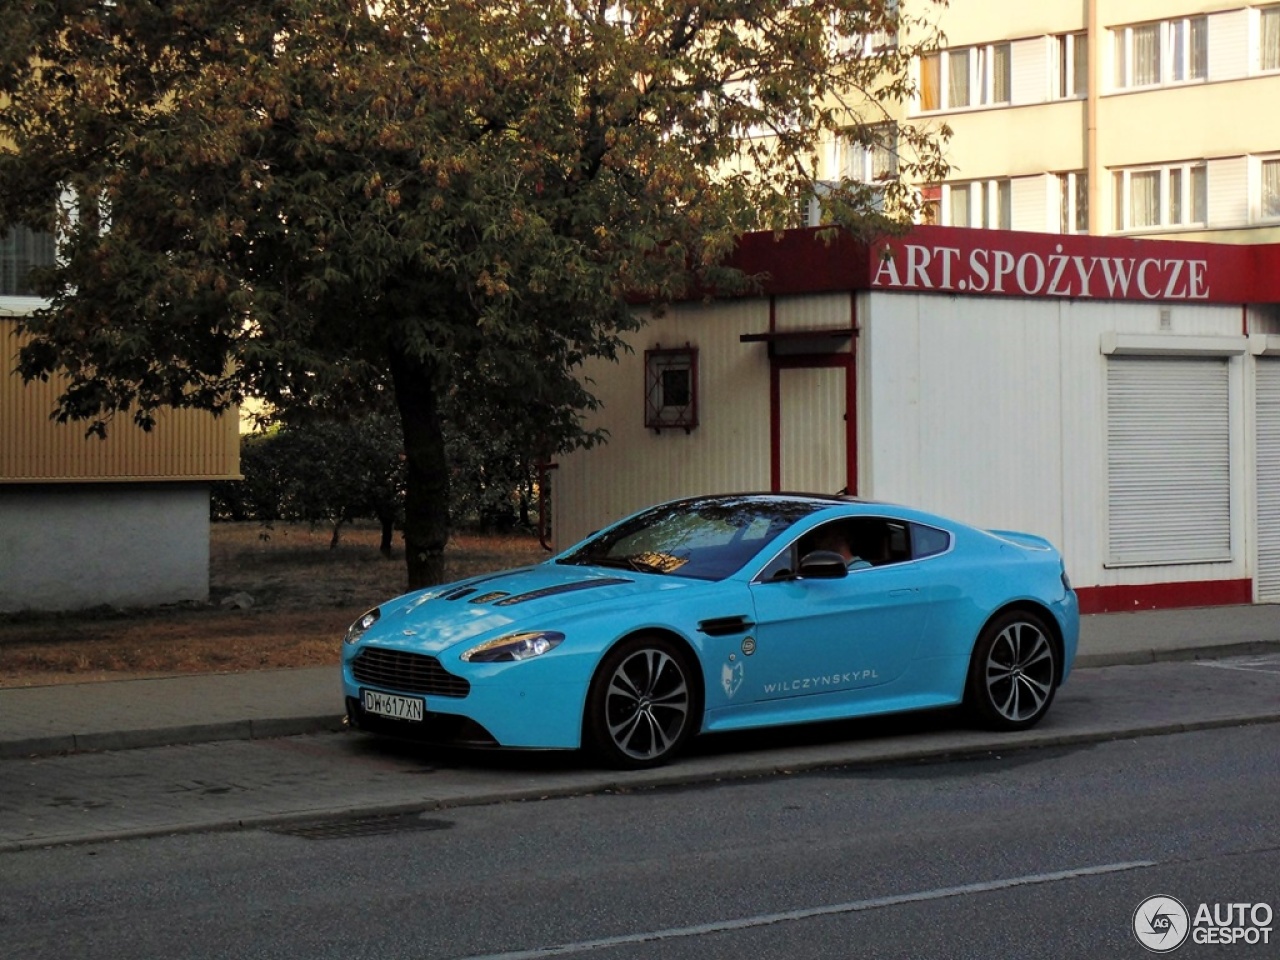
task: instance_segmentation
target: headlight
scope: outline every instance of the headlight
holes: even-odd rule
[[[550,651],[560,644],[565,638],[563,634],[551,631],[530,631],[504,636],[488,641],[468,650],[461,655],[462,661],[483,663],[520,661],[539,656]]]
[[[378,620],[380,616],[380,611],[377,607],[361,615],[348,629],[344,637],[344,643],[352,644],[358,641]]]

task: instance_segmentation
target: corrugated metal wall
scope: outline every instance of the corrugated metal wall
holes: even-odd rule
[[[624,355],[617,364],[595,361],[583,372],[603,407],[587,424],[608,426],[609,442],[558,458],[559,468],[551,474],[554,537],[559,546],[567,546],[607,523],[659,500],[702,493],[769,489],[769,365],[765,344],[740,342],[740,335],[769,330],[768,300],[746,300],[712,304],[678,304],[628,339],[635,352]],[[647,430],[644,425],[644,350],[683,346],[687,343],[698,348],[699,425],[688,434],[682,429]]]
[[[206,412],[188,410],[162,411],[153,430],[147,433],[134,426],[126,414],[109,425],[107,439],[85,438],[85,424],[59,424],[48,418],[62,385],[56,381],[24,385],[20,377],[10,372],[19,345],[12,322],[0,321],[0,348],[5,359],[0,377],[0,483],[32,483],[149,480],[207,480],[239,477],[239,444],[238,417],[233,409],[217,419]]]
[[[1227,579],[1249,576],[1244,487],[1247,478],[1243,357],[1231,360],[1232,562],[1120,568],[1108,567],[1106,359],[1100,345],[1104,332],[1151,335],[1242,337],[1240,307],[984,298],[880,294],[860,313],[859,378],[862,390],[859,431],[860,492],[865,496],[919,505],[979,526],[1021,529],[1045,535],[1062,549],[1074,580],[1084,586]]]
[[[627,340],[634,349],[616,364],[594,362],[583,372],[603,407],[587,424],[608,427],[608,443],[558,458],[559,468],[551,474],[554,538],[558,547],[566,547],[590,532],[629,513],[665,499],[708,493],[769,490],[771,482],[770,360],[765,342],[741,342],[740,336],[770,331],[770,300],[763,298],[704,304],[677,304]],[[781,370],[781,467],[783,488],[834,492],[845,485],[844,368]],[[688,434],[682,429],[645,430],[644,424],[644,353],[647,349],[680,347],[686,344],[698,348],[699,425]],[[852,326],[852,306],[850,293],[779,297],[773,303],[773,325],[777,331],[822,330]]]

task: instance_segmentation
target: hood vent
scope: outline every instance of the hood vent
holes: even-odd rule
[[[508,606],[555,595],[600,587],[629,583],[634,581],[624,578],[618,578],[608,577],[567,583],[543,588],[526,593],[510,596],[498,601],[494,606]]]

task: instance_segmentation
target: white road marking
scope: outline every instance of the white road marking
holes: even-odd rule
[[[1223,661],[1199,660],[1195,662],[1202,666],[1249,672],[1259,672],[1280,675],[1280,657],[1272,656],[1264,656],[1250,659],[1236,659]]]
[[[938,900],[1140,869],[1156,866],[1155,861],[1135,861],[1109,864],[917,892],[715,922],[687,927],[665,929],[495,954],[473,955],[458,960],[537,960],[541,958],[563,956],[632,945],[736,931],[827,916],[857,913],[900,905]]]

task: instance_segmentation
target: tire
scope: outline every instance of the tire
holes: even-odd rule
[[[985,626],[976,643],[970,664],[966,704],[983,726],[1003,730],[1020,730],[1032,727],[1044,717],[1053,701],[1061,674],[1058,649],[1051,632],[1041,617],[1028,611],[1013,610],[996,617]]]
[[[622,641],[606,655],[597,670],[587,700],[584,728],[586,743],[599,760],[617,769],[643,769],[661,765],[673,758],[696,731],[700,721],[700,695],[686,654],[676,643],[662,636],[641,636]]]

